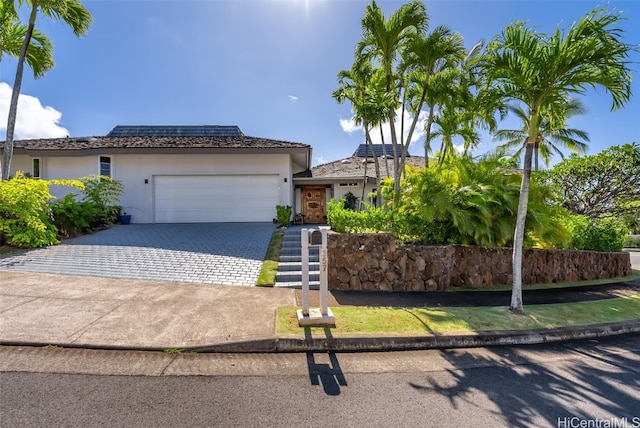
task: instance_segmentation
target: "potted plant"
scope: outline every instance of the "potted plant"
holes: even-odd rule
[[[276,216],[277,224],[281,227],[286,227],[290,224],[292,212],[292,206],[276,205]]]
[[[123,210],[120,215],[120,222],[121,224],[126,225],[130,223],[131,219],[131,215],[129,214],[127,214],[127,212]]]

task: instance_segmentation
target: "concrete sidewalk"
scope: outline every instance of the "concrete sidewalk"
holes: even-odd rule
[[[374,337],[370,336],[334,337],[328,328],[320,337],[303,336],[281,337],[276,336],[276,311],[279,306],[300,306],[300,290],[276,288],[242,287],[73,276],[0,270],[0,345],[56,346],[98,349],[159,350],[174,348],[204,352],[274,352],[394,350],[481,346],[504,344],[536,343],[635,332],[640,332],[640,321],[552,330],[483,332],[445,335],[393,336]],[[330,297],[329,306],[360,304],[401,305],[408,301],[420,307],[415,295],[410,301],[405,294],[383,295],[368,294],[366,299],[355,298],[348,293],[333,292]],[[422,293],[425,305],[433,305],[435,296]],[[628,284],[636,295],[640,280],[636,279]],[[312,295],[312,306],[317,298],[317,292]],[[455,296],[440,296],[444,299]]]

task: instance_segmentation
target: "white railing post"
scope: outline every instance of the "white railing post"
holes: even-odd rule
[[[302,286],[302,300],[303,308],[302,313],[305,317],[309,315],[309,289],[310,291],[309,282],[309,230],[304,227],[301,231],[301,244],[302,248],[301,261],[301,268],[302,274],[301,278]]]
[[[329,226],[320,226],[319,228],[322,235],[322,243],[320,249],[320,256],[319,260],[320,268],[320,299],[321,313],[326,316],[328,313],[328,264],[327,241],[327,233],[330,228]]]
[[[328,226],[319,226],[320,230],[308,229],[301,229],[301,235],[302,257],[301,256],[302,272],[302,300],[303,308],[296,311],[300,326],[335,326],[335,318],[328,306],[328,257],[327,244],[328,240],[327,233],[331,228]],[[319,246],[320,284],[320,308],[309,308],[309,246]],[[320,234],[320,241],[316,240]]]

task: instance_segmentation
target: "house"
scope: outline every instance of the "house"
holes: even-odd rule
[[[40,139],[15,141],[11,170],[11,175],[20,170],[36,178],[51,179],[71,179],[94,174],[106,175],[121,181],[125,188],[119,202],[135,223],[252,222],[272,221],[276,213],[276,205],[294,205],[293,175],[310,170],[312,149],[306,144],[245,136],[237,126],[116,126],[108,135],[100,137]],[[52,188],[52,193],[59,197],[69,192],[69,188]],[[0,154],[3,146],[0,142]]]
[[[346,158],[323,164],[295,174],[293,178],[295,191],[294,206],[295,212],[303,214],[304,223],[326,223],[326,210],[327,202],[332,198],[341,198],[350,192],[361,201],[371,204],[374,202],[370,195],[376,191],[376,176],[374,154],[378,158],[381,177],[394,177],[393,150],[391,145],[374,144],[374,145],[360,144],[351,157]],[[408,152],[405,159],[405,165],[420,168],[424,167],[425,163],[424,157],[411,156]]]

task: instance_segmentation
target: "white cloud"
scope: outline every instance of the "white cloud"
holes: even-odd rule
[[[354,118],[349,118],[351,119],[340,119],[340,125],[343,131],[347,132],[347,133],[351,134],[354,132],[359,130],[362,131],[363,129],[361,125],[357,125],[353,119]]]
[[[427,115],[426,111],[420,113],[417,123],[411,138],[410,149],[419,150],[422,146],[422,142],[424,138],[425,134],[424,128]],[[364,130],[362,126],[356,124],[353,118],[347,119],[340,119],[340,124],[343,131],[351,134],[356,131],[360,131],[364,134]],[[405,141],[412,122],[413,118],[408,112],[404,112],[404,132],[403,141]],[[377,127],[370,131],[370,134],[373,144],[382,144],[382,137],[380,133],[380,128]],[[398,138],[398,142],[400,142],[401,124],[401,109],[398,109],[396,113],[395,127]],[[389,125],[385,123],[382,128],[385,144],[391,144],[391,130]],[[418,156],[421,153],[415,152]]]
[[[321,165],[325,163],[326,163],[326,159],[322,156],[318,156],[317,158],[316,156],[316,165]]]
[[[58,125],[62,117],[62,113],[49,106],[43,106],[38,98],[28,95],[20,94],[18,102],[18,107],[14,138],[19,139],[46,138],[55,138],[67,136],[69,133],[67,129]],[[6,137],[6,128],[12,89],[6,82],[0,82],[0,134],[3,141]]]
[[[290,95],[288,96],[291,102],[294,103],[298,100],[298,97],[293,95]]]

